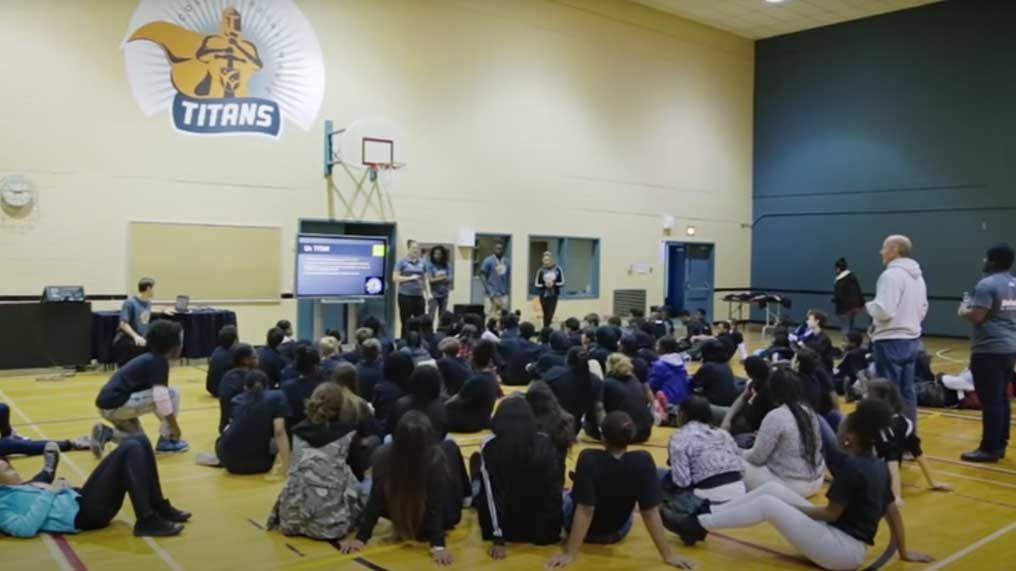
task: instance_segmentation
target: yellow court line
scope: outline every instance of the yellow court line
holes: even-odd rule
[[[937,571],[975,551],[1004,535],[1016,528],[1016,521],[1010,522],[1010,524],[954,553],[946,558],[927,568],[923,571]]]
[[[24,411],[20,409],[13,400],[0,388],[0,400],[8,404],[11,410],[21,417],[25,422],[29,426],[38,434],[41,439],[50,440],[45,434],[31,419]],[[178,564],[168,552],[167,552],[150,537],[141,538],[168,567],[174,571],[183,571],[183,567]],[[61,455],[61,462],[66,464],[75,471],[83,484],[87,479],[86,474],[74,460],[68,455]],[[121,511],[119,519],[125,522],[130,526],[133,526],[134,520]]]

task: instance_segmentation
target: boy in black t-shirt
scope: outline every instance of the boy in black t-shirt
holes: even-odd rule
[[[181,431],[177,421],[180,404],[179,392],[174,388],[169,387],[169,359],[178,358],[183,340],[182,326],[175,322],[160,320],[151,324],[146,337],[147,352],[133,359],[117,370],[99,392],[95,402],[101,416],[113,424],[113,429],[100,422],[95,424],[92,433],[92,452],[97,458],[101,457],[106,444],[111,441],[120,441],[133,434],[144,433],[139,417],[153,412],[161,421],[160,436],[155,449],[161,452],[184,452],[190,447],[186,442],[180,439]]]
[[[570,532],[562,553],[552,556],[546,565],[551,568],[565,567],[575,560],[583,542],[607,544],[621,541],[632,528],[632,512],[637,503],[647,528],[664,562],[671,566],[689,569],[694,566],[691,562],[672,553],[666,539],[659,511],[662,492],[655,464],[650,453],[643,451],[628,452],[627,448],[635,434],[636,428],[630,416],[619,410],[606,415],[601,430],[606,446],[606,450],[586,449],[579,456],[575,473],[573,490],[565,495],[564,506],[565,527]]]

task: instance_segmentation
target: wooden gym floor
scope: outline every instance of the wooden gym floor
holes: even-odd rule
[[[383,520],[365,552],[345,556],[328,543],[267,532],[262,528],[282,482],[278,476],[233,476],[216,469],[196,466],[195,453],[211,449],[216,435],[218,406],[203,390],[204,367],[182,365],[171,370],[171,384],[182,389],[183,405],[180,422],[192,450],[180,455],[160,455],[158,461],[164,489],[174,503],[195,513],[183,536],[165,539],[138,539],[131,535],[132,516],[128,501],[115,524],[103,530],[71,536],[45,536],[29,540],[0,538],[0,568],[39,571],[51,569],[145,570],[282,569],[297,571],[316,569],[398,570],[431,568],[425,545],[386,542],[389,525]],[[927,457],[938,477],[956,488],[951,494],[927,491],[914,463],[904,465],[905,517],[910,547],[932,554],[938,561],[931,565],[905,564],[894,558],[885,569],[1012,569],[1016,560],[1016,453],[998,465],[981,466],[959,462],[959,454],[976,446],[980,435],[979,412],[922,409],[920,425]],[[32,376],[0,378],[0,400],[12,407],[12,422],[20,433],[33,438],[66,438],[87,434],[97,417],[92,400],[109,373],[86,373],[62,382],[38,382]],[[771,528],[759,527],[716,534],[694,548],[683,548],[676,536],[669,536],[676,551],[694,560],[700,569],[811,569]],[[509,546],[509,558],[499,563],[487,558],[474,512],[465,512],[463,522],[450,533],[448,544],[458,569],[538,569],[558,547]],[[586,546],[572,568],[594,570],[651,569],[663,567],[639,518],[629,538],[614,546]],[[927,338],[936,371],[957,372],[967,360],[966,341]],[[59,472],[79,486],[96,463],[88,452],[64,453]],[[661,466],[665,465],[667,440],[673,430],[657,428],[650,442],[640,447],[651,452]],[[889,532],[883,524],[868,560],[873,563],[887,548]],[[15,459],[15,467],[24,474],[34,474],[42,463],[39,458]],[[467,457],[478,448],[482,434],[456,437]],[[152,417],[144,419],[146,430],[154,436],[157,426]],[[749,344],[753,350],[763,344],[758,334],[750,334]],[[578,449],[592,444],[582,443],[572,454],[568,467],[573,467]]]

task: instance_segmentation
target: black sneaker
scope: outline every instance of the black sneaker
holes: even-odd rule
[[[94,425],[91,434],[90,448],[93,454],[96,459],[101,459],[106,445],[113,439],[114,433],[113,429],[100,422]]]
[[[159,516],[168,521],[174,523],[186,523],[192,516],[191,512],[180,510],[174,507],[169,501],[164,499],[157,503],[156,510]]]
[[[961,455],[961,460],[968,462],[981,463],[997,463],[1001,457],[998,453],[991,453],[978,449]]]
[[[679,535],[683,543],[687,546],[692,546],[699,541],[704,540],[708,533],[706,529],[701,526],[697,516],[684,515],[676,517],[672,521],[672,530]]]
[[[181,533],[183,529],[183,525],[178,523],[170,522],[158,515],[153,515],[142,520],[138,520],[134,526],[134,535],[140,537],[162,537],[175,536]]]

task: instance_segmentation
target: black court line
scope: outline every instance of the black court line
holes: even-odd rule
[[[300,557],[305,557],[305,554],[292,545],[286,542],[285,546],[291,551],[295,553]]]
[[[263,531],[264,527],[259,524],[254,520],[251,518],[247,518],[247,521],[252,525],[258,529]]]
[[[356,557],[353,561],[373,571],[389,571],[389,570],[366,559],[362,557]]]

